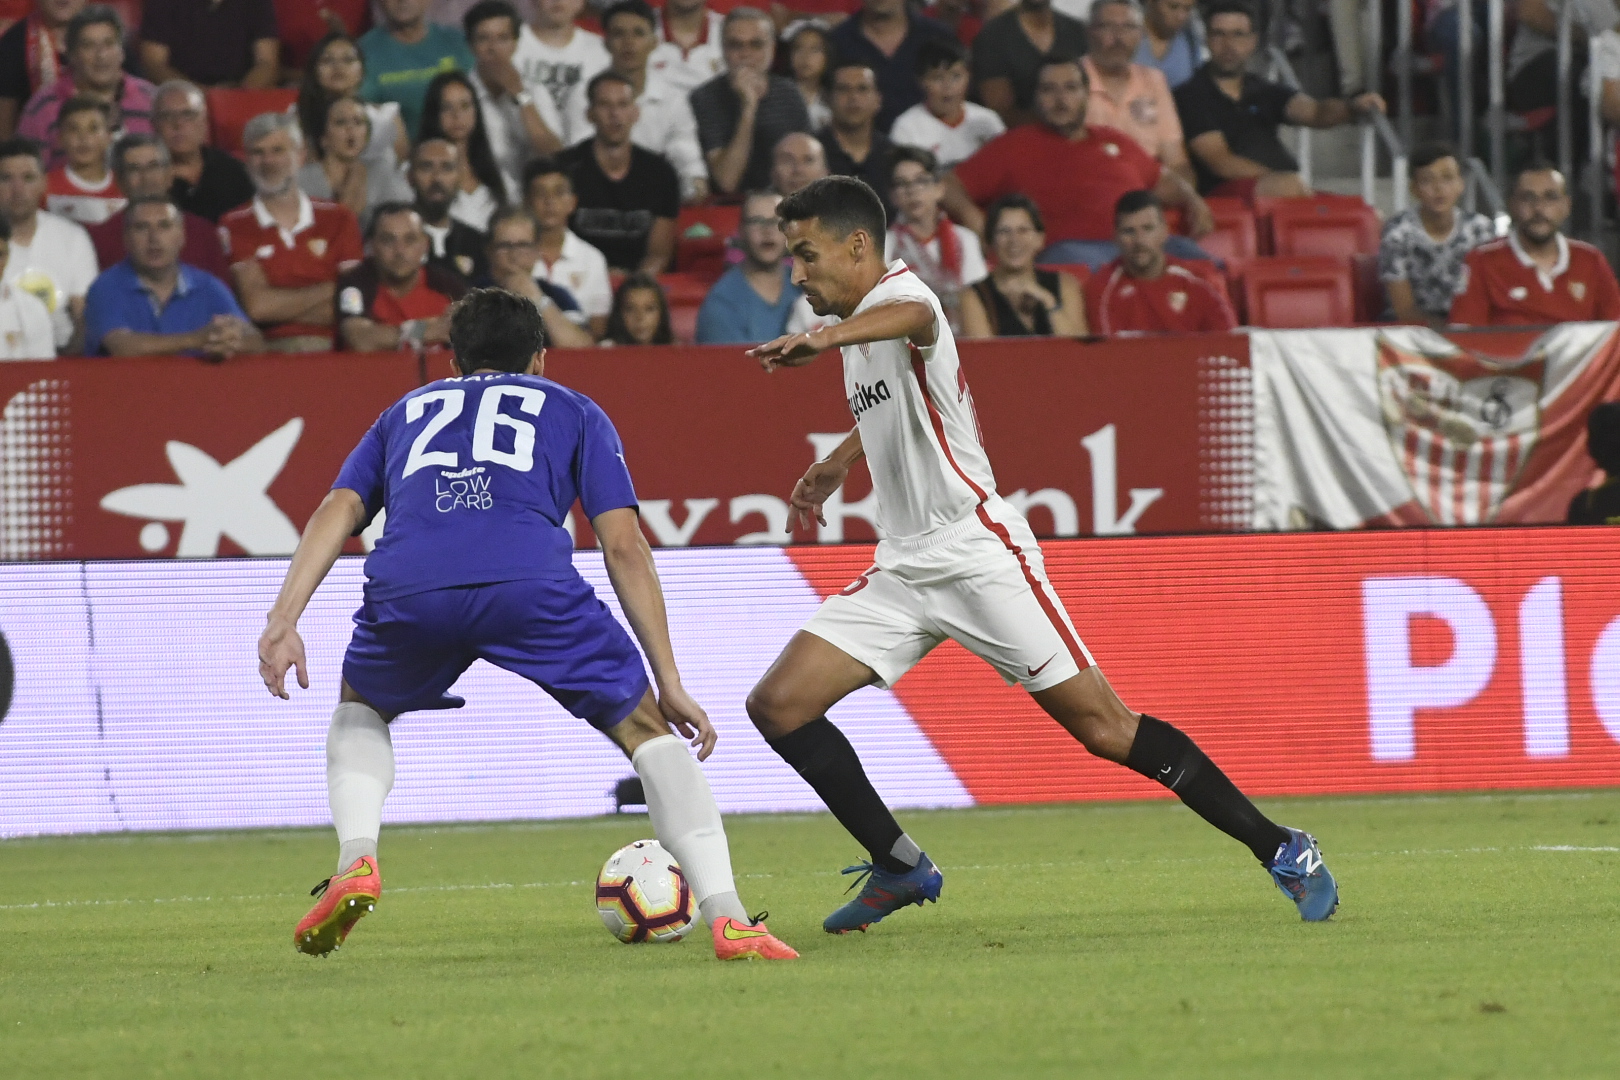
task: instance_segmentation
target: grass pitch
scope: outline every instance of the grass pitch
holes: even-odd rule
[[[385,897],[339,953],[324,961],[295,954],[290,933],[335,855],[329,832],[276,832],[12,841],[0,844],[0,1073],[7,1077],[293,1077],[304,1078],[689,1077],[1616,1077],[1620,1071],[1620,792],[1416,799],[1269,800],[1268,813],[1316,832],[1341,883],[1344,905],[1329,925],[1305,925],[1244,850],[1170,802],[902,814],[947,875],[941,904],[902,912],[864,935],[825,936],[818,922],[838,901],[853,845],[828,816],[740,817],[728,823],[745,903],[772,911],[771,927],[804,954],[798,964],[717,964],[701,936],[676,946],[620,946],[595,917],[590,883],[608,852],[650,832],[645,817],[548,824],[384,830]]]

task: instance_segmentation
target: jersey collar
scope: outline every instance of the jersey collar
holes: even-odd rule
[[[683,61],[689,59],[691,52],[701,48],[708,44],[711,30],[713,24],[719,16],[714,12],[706,11],[699,36],[693,45],[689,48],[683,48],[670,35],[668,27],[661,13],[658,20],[658,29],[661,43],[672,45],[679,50]]]
[[[298,220],[290,231],[280,227],[263,202],[262,196],[256,195],[251,205],[256,220],[261,229],[277,229],[284,246],[290,248],[294,246],[294,239],[298,234],[314,225],[313,202],[302,190],[298,190],[299,206]]]
[[[1558,251],[1558,258],[1550,272],[1543,270],[1525,251],[1520,244],[1516,229],[1512,229],[1508,235],[1510,248],[1518,260],[1524,267],[1534,270],[1544,291],[1551,292],[1557,279],[1569,269],[1570,258],[1568,241],[1562,233],[1555,234]]]

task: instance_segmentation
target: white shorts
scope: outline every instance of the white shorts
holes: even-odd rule
[[[1059,684],[1094,663],[1046,576],[1042,554],[1024,517],[999,499],[993,499],[968,518],[912,541],[886,541],[878,548],[878,562],[838,594],[828,598],[803,628],[873,669],[881,686],[890,687],[945,639],[954,640],[991,665],[1008,684],[1020,684],[1032,693]]]

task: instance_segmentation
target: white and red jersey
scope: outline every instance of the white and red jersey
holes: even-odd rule
[[[85,226],[100,225],[124,208],[127,202],[116,181],[114,174],[109,170],[100,183],[86,181],[65,164],[47,173],[44,201],[44,209]]]
[[[877,501],[877,525],[884,539],[915,538],[963,520],[996,495],[994,475],[981,441],[971,394],[960,366],[956,344],[938,298],[898,259],[855,309],[854,315],[895,300],[918,300],[929,304],[936,314],[936,341],[926,349],[899,338],[842,348],[846,394],[861,435]]]

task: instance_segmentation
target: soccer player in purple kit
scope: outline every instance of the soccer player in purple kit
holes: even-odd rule
[[[607,734],[630,758],[644,786],[654,833],[681,865],[721,959],[792,959],[798,955],[745,913],[736,891],[723,824],[706,779],[670,725],[708,757],[717,737],[704,711],[684,689],[673,656],[661,586],[639,522],[638,504],[617,432],[591,399],[543,378],[544,333],[538,312],[528,300],[495,288],[470,292],[451,312],[450,338],[460,375],[417,388],[384,412],[347,459],[332,489],[307,525],[258,644],[261,677],[272,694],[286,699],[286,672],[294,667],[301,688],[309,685],[297,620],[349,538],[386,509],[385,529],[366,562],[367,580],[326,745],[329,799],[340,846],[337,874],[315,886],[318,902],[295,929],[295,947],[308,954],[327,955],[381,898],[377,848],[382,808],[395,779],[389,721],[408,711],[461,707],[446,691],[479,658],[532,680],[572,713]],[[609,578],[658,683],[656,698],[634,643],[574,567],[565,520],[577,497],[600,540]]]

